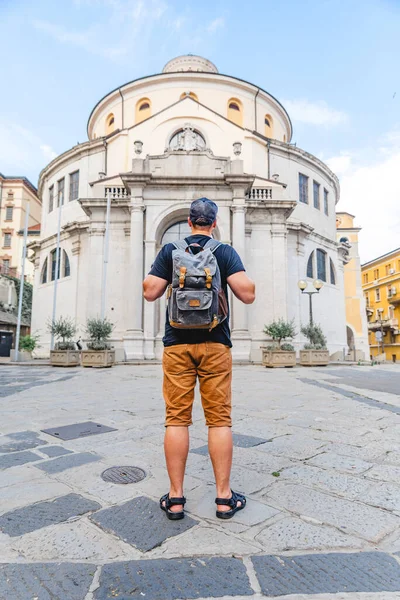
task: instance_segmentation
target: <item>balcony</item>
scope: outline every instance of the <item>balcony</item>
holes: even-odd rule
[[[246,196],[246,200],[258,202],[256,201],[264,202],[268,200],[272,200],[272,187],[264,187],[262,188],[251,188],[249,192]]]
[[[381,327],[385,330],[391,329],[396,330],[398,329],[398,319],[396,318],[387,318],[380,321],[368,322],[368,329],[371,331],[376,331],[381,329]]]
[[[107,197],[107,194],[110,193],[112,199],[123,199],[128,198],[129,194],[127,190],[124,186],[110,186],[104,188],[104,197]]]

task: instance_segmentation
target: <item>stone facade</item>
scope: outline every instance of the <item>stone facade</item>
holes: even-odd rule
[[[56,315],[71,316],[82,326],[88,317],[100,314],[103,275],[107,196],[111,196],[109,256],[107,266],[106,314],[115,324],[113,339],[117,359],[152,359],[161,356],[166,299],[151,304],[142,302],[141,278],[148,272],[170,228],[180,222],[183,236],[190,203],[197,197],[208,196],[220,205],[215,237],[234,246],[244,260],[248,272],[257,284],[257,300],[252,306],[246,306],[231,297],[233,353],[236,360],[261,360],[261,345],[267,340],[262,330],[265,324],[275,318],[294,319],[298,330],[308,319],[308,307],[297,286],[298,280],[310,275],[310,279],[325,278],[325,284],[314,305],[314,317],[327,335],[330,353],[342,356],[346,345],[346,325],[343,286],[343,255],[341,246],[336,240],[335,207],[339,194],[338,179],[323,162],[290,143],[292,129],[289,115],[274,97],[250,83],[218,73],[215,66],[200,57],[181,57],[168,63],[167,72],[130,82],[103,98],[92,111],[88,124],[89,141],[76,146],[51,162],[40,174],[39,191],[43,204],[42,234],[40,242],[34,243],[36,273],[32,329],[46,330],[45,324],[51,313],[55,272],[54,256],[59,218],[61,225],[60,242],[61,262]],[[309,179],[301,201],[299,195],[299,174]],[[49,354],[49,340],[42,339],[41,352]],[[59,195],[56,183],[63,178],[65,182]],[[303,341],[299,335],[293,342],[300,349]],[[312,189],[319,189],[317,199]]]

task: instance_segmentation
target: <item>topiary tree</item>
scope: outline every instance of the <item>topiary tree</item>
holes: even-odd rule
[[[103,319],[99,318],[91,318],[87,320],[86,331],[89,337],[89,340],[87,346],[89,350],[100,351],[108,349],[111,347],[108,341],[114,328],[114,324],[106,318]]]
[[[310,341],[304,345],[304,349],[309,350],[327,350],[327,340],[324,334],[320,325],[312,323],[301,327],[301,333]]]
[[[285,321],[283,318],[278,320],[274,321],[269,324],[264,326],[264,332],[268,335],[273,339],[274,343],[273,345],[268,347],[268,349],[273,350],[277,350],[294,351],[294,347],[290,344],[286,343],[282,345],[282,340],[295,337],[296,333],[294,324],[294,320],[290,321]]]
[[[76,332],[76,327],[73,320],[69,317],[64,317],[60,316],[59,318],[52,321],[48,323],[48,331],[57,338],[60,340],[55,344],[55,350],[75,350],[75,344],[72,339]]]

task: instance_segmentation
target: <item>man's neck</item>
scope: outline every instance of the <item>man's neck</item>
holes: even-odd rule
[[[211,230],[200,230],[193,228],[192,227],[191,234],[192,235],[201,235],[209,237],[213,237],[212,236]]]

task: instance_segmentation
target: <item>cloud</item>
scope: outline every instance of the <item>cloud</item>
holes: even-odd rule
[[[294,121],[320,126],[335,126],[348,122],[348,115],[341,111],[329,107],[327,103],[323,101],[317,102],[311,102],[305,99],[296,99],[294,100],[286,100],[283,103],[289,114]]]
[[[223,28],[225,24],[225,21],[223,17],[219,17],[211,21],[207,27],[207,31],[211,34],[215,33],[218,29]]]
[[[339,177],[343,175],[348,172],[352,165],[352,160],[353,158],[351,154],[346,152],[344,152],[339,155],[330,158],[325,161],[329,168]]]
[[[400,168],[400,131],[392,131],[381,139],[386,139],[387,145],[381,147],[381,154],[368,164],[359,164],[355,155],[341,179],[341,198],[338,209],[356,215],[356,222],[362,229],[359,236],[360,241],[359,248],[362,262],[365,262],[399,247],[400,215],[399,203],[400,193],[400,179],[398,175]]]
[[[34,184],[36,182],[37,174],[41,169],[57,155],[54,149],[33,132],[19,124],[0,119],[0,161],[2,172],[6,175],[17,175],[26,176],[31,179]]]

